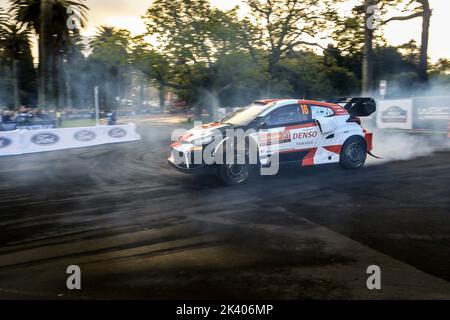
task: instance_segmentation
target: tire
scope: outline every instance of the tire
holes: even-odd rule
[[[365,141],[362,137],[358,136],[353,136],[347,139],[342,148],[340,155],[340,165],[345,169],[349,170],[353,170],[361,168],[364,164],[366,160],[367,156],[367,146]]]
[[[255,171],[255,166],[249,165],[246,160],[245,164],[237,164],[237,160],[238,156],[234,155],[228,158],[225,164],[218,166],[218,175],[220,179],[225,185],[230,186],[235,186],[244,184],[248,182],[253,178]]]

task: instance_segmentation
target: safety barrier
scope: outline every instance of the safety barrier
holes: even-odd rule
[[[415,98],[405,99],[379,101],[377,111],[377,127],[381,129],[399,129],[421,131],[429,131],[446,133],[449,129],[450,113],[450,97],[413,97]]]
[[[11,155],[15,155],[40,152],[60,150],[114,143],[140,140],[140,136],[136,131],[136,126],[133,124],[123,124],[121,125],[86,127],[55,129],[24,130],[6,131],[0,131],[0,156]]]
[[[402,100],[381,101],[378,103],[377,114],[377,127],[381,129],[404,129],[409,130],[413,128],[413,103],[412,99],[406,99]]]

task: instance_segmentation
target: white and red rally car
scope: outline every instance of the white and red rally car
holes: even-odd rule
[[[195,127],[184,134],[176,141],[172,143],[169,164],[182,172],[196,172],[213,168],[227,185],[235,185],[247,182],[254,172],[274,165],[274,161],[276,157],[276,165],[284,166],[288,165],[307,166],[339,162],[344,169],[356,169],[363,166],[367,155],[372,149],[372,134],[363,129],[359,118],[375,113],[376,105],[372,98],[358,98],[348,99],[342,98],[327,102],[307,100],[277,99],[256,101],[248,106],[233,113],[218,122]],[[230,132],[245,132],[245,142],[239,144],[235,136],[230,136]],[[256,157],[251,154],[256,149]]]

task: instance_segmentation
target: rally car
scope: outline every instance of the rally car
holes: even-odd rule
[[[367,155],[372,149],[372,133],[367,132],[361,125],[360,117],[368,116],[376,111],[375,101],[370,98],[340,98],[325,102],[308,100],[278,99],[256,101],[249,105],[227,116],[221,121],[195,127],[179,137],[171,146],[171,154],[168,160],[169,164],[181,172],[191,173],[206,170],[214,170],[226,185],[237,185],[247,182],[255,172],[261,174],[264,169],[271,174],[276,174],[279,166],[293,165],[298,166],[309,166],[339,162],[344,169],[357,169],[364,165]],[[244,135],[243,143],[239,143],[239,136],[236,132]],[[275,166],[277,170],[267,170]]]

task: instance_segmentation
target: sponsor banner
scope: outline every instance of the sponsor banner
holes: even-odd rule
[[[22,136],[20,133],[22,131],[18,130],[14,130],[16,131],[0,131],[0,155],[5,154],[15,154],[19,152],[20,152],[20,148]]]
[[[409,130],[413,128],[413,102],[411,98],[406,100],[400,100],[380,101],[378,105],[377,116],[377,127],[384,129],[405,129]]]
[[[20,130],[6,132],[0,132],[0,156],[5,155],[11,155],[76,148],[112,143],[140,140],[140,136],[136,132],[136,127],[133,123],[123,125],[87,127],[56,129]]]
[[[448,124],[450,117],[450,97],[426,97],[422,98],[414,98],[414,108],[413,129],[420,130],[428,130],[433,131],[446,132],[448,128]]]
[[[87,129],[82,129],[77,131],[76,131],[73,136],[76,141],[82,142],[86,142],[93,141],[97,136],[97,135],[93,130]]]

